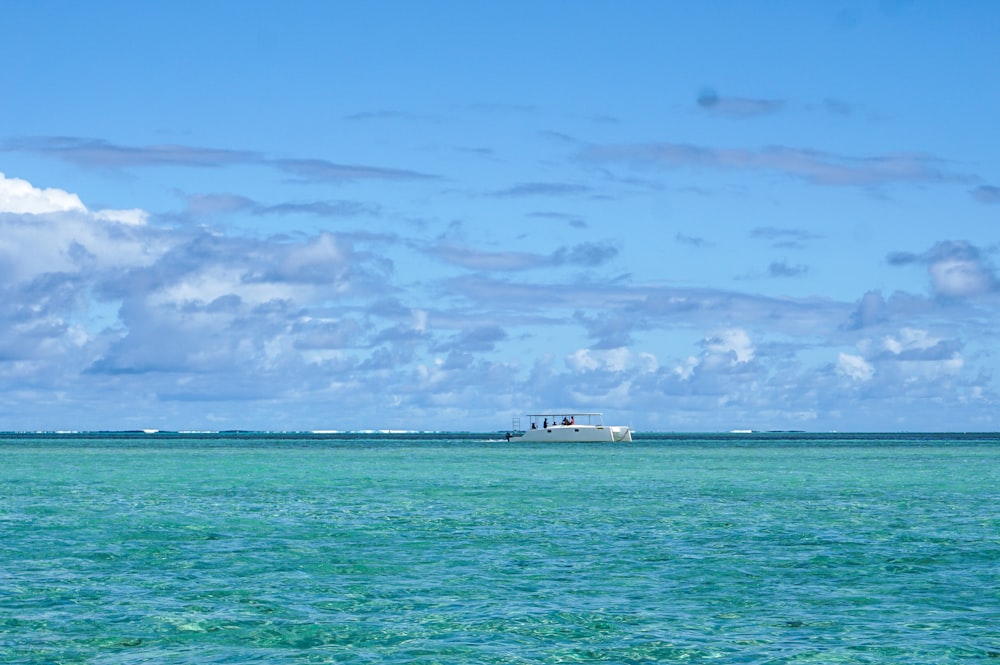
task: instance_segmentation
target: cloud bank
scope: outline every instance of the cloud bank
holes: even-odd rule
[[[609,272],[619,253],[607,243],[580,242],[553,248],[550,253],[491,251],[468,243],[325,231],[258,238],[196,226],[159,226],[142,210],[91,210],[77,194],[0,175],[0,366],[2,417],[30,428],[365,428],[377,424],[433,428],[444,417],[504,427],[497,414],[518,413],[534,404],[600,406],[637,418],[646,429],[807,427],[840,422],[842,404],[855,404],[850,422],[877,422],[888,406],[904,399],[932,400],[938,410],[996,403],[986,375],[976,368],[975,331],[941,324],[941,311],[996,305],[997,278],[986,251],[967,243],[945,240],[922,252],[893,252],[886,263],[899,269],[917,266],[928,271],[928,295],[869,291],[851,303],[819,298],[777,298],[730,290],[638,282]],[[349,205],[265,204],[235,194],[187,196],[188,214],[210,218],[221,213],[363,215]],[[813,242],[815,235],[761,226],[750,235],[775,244]],[[800,277],[805,266],[774,261],[767,272],[774,277]],[[444,271],[422,279],[408,265],[431,261]],[[710,243],[677,233],[677,242],[706,252]],[[64,422],[48,422],[55,402]]]

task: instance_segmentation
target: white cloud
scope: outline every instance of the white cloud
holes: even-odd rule
[[[77,275],[82,273],[95,274],[100,271],[150,265],[176,241],[141,224],[145,214],[140,211],[103,211],[95,215],[82,208],[71,205],[76,195],[50,197],[41,193],[32,204],[20,207],[37,211],[28,213],[0,212],[0,265],[5,279],[12,283],[26,282],[45,274]],[[65,209],[57,209],[60,200],[66,204]],[[0,187],[10,181],[0,181]],[[44,190],[31,189],[37,193]]]
[[[898,371],[905,381],[925,380],[945,376],[957,375],[966,364],[959,350],[960,344],[933,335],[925,330],[913,328],[904,328],[895,336],[886,336],[882,341],[882,348],[890,355],[885,359],[894,363]]]
[[[951,298],[961,298],[985,295],[1000,290],[1000,283],[991,264],[987,258],[987,252],[966,241],[943,241],[935,244],[932,248],[921,254],[916,254],[909,252],[893,252],[888,257],[889,263],[893,265],[926,264],[934,293]]]
[[[149,216],[147,212],[140,209],[116,210],[105,209],[94,212],[94,217],[99,220],[115,222],[123,224],[136,226],[145,224]]]
[[[5,278],[13,283],[26,282],[46,274],[76,275],[84,271],[94,272],[111,268],[124,268],[149,265],[167,248],[161,237],[145,228],[146,212],[137,209],[89,211],[78,195],[55,188],[37,188],[26,180],[7,177],[0,172],[0,262]]]
[[[745,330],[735,328],[722,331],[704,340],[702,344],[707,356],[724,357],[734,358],[736,363],[745,363],[753,360],[755,353],[755,348]]]
[[[719,331],[701,340],[702,353],[697,357],[691,356],[672,369],[672,373],[683,381],[689,381],[696,373],[703,374],[717,371],[726,372],[733,368],[747,365],[756,356],[756,349],[747,332],[739,327]]]
[[[42,215],[71,212],[90,214],[94,220],[120,223],[130,225],[140,225],[145,223],[149,214],[139,209],[116,210],[110,209],[99,210],[92,212],[84,205],[78,195],[55,188],[36,188],[28,181],[18,178],[8,178],[0,171],[0,214]]]
[[[7,209],[0,216],[0,378],[16,388],[0,390],[15,405],[14,390],[30,384],[38,395],[64,395],[68,404],[121,399],[113,425],[138,405],[148,413],[176,413],[176,426],[189,426],[200,404],[230,400],[229,426],[248,426],[246,400],[269,399],[275,408],[255,424],[282,412],[295,427],[314,422],[319,405],[336,404],[337,416],[364,424],[389,420],[386,404],[409,426],[440,424],[454,410],[446,426],[482,425],[500,409],[573,404],[663,426],[702,429],[751,422],[780,428],[808,413],[826,426],[859,405],[858,394],[872,413],[909,397],[944,408],[964,400],[984,412],[997,400],[981,367],[983,354],[968,329],[938,327],[940,309],[973,306],[948,299],[923,298],[915,305],[898,293],[887,299],[870,292],[858,306],[824,299],[766,297],[726,290],[637,284],[630,278],[602,281],[598,273],[566,280],[550,271],[532,281],[468,275],[450,280],[414,274],[407,258],[425,259],[426,245],[403,240],[386,243],[361,233],[294,233],[265,237],[146,225],[143,210],[88,210],[76,195],[3,177]],[[943,271],[938,292],[971,293],[991,283],[986,253],[944,244],[937,252],[900,260]],[[656,353],[673,354],[678,338],[689,346],[675,362],[661,368]],[[585,264],[585,245],[567,248],[563,262]],[[567,353],[566,339],[597,339],[596,344]],[[651,351],[638,351],[631,338],[641,336]],[[836,354],[850,342],[858,344],[855,352]],[[965,360],[959,352],[965,343],[973,348]],[[910,322],[886,335],[887,325]]]
[[[638,363],[644,372],[651,373],[658,371],[659,365],[658,360],[654,354],[645,352],[640,352],[638,355]]]
[[[869,381],[874,376],[875,368],[860,356],[848,354],[840,352],[836,368],[838,372],[856,381]]]
[[[601,360],[595,356],[595,352],[588,349],[580,349],[567,357],[566,361],[569,368],[577,372],[598,370],[602,365]]]
[[[689,355],[681,364],[674,367],[672,372],[682,380],[687,380],[691,378],[699,363],[698,358]]]
[[[282,297],[288,293],[283,289],[275,289],[273,285],[265,283],[251,284],[243,284],[242,277],[245,271],[238,267],[215,266],[207,266],[202,270],[187,275],[167,287],[148,293],[148,303],[153,306],[209,303],[228,295],[237,295],[243,300],[255,305]]]
[[[924,350],[932,348],[941,341],[939,338],[932,337],[926,330],[911,328],[904,328],[898,332],[898,336],[885,336],[883,340],[883,348],[887,351],[895,355],[899,355],[906,351],[917,350]]]
[[[574,372],[596,371],[621,372],[625,371],[650,373],[658,370],[658,361],[653,354],[645,352],[635,352],[626,347],[619,347],[612,349],[580,349],[566,357],[566,364]]]
[[[52,188],[40,189],[33,186],[28,181],[17,178],[7,178],[4,173],[0,172],[0,213],[27,214],[37,215],[57,212],[76,211],[86,211],[85,207],[78,196],[59,189]]]
[[[420,309],[416,309],[412,311],[412,323],[414,330],[422,333],[428,330],[428,311]]]
[[[985,267],[977,260],[961,258],[947,258],[931,263],[928,268],[935,292],[949,297],[966,297],[980,295],[993,291],[996,286],[996,280],[992,272]]]

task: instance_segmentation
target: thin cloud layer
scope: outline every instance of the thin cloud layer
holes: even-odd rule
[[[321,159],[281,159],[267,162],[279,170],[293,176],[301,182],[340,183],[361,180],[378,180],[403,181],[437,179],[437,176],[410,170],[353,164],[343,164]]]
[[[947,183],[968,181],[971,177],[949,172],[941,160],[926,154],[914,153],[903,153],[861,157],[845,156],[817,150],[778,146],[753,150],[734,148],[717,148],[679,143],[658,142],[652,143],[595,145],[584,149],[581,155],[584,160],[599,163],[666,168],[693,168],[698,169],[766,171],[779,173],[818,185],[867,187],[898,183]]]
[[[560,247],[550,254],[542,254],[527,252],[490,252],[452,243],[440,243],[428,249],[428,254],[446,263],[478,271],[494,272],[534,270],[566,265],[589,267],[597,267],[613,260],[619,252],[615,247],[593,243],[582,243],[569,247]]]
[[[215,167],[260,161],[260,157],[252,152],[177,145],[128,146],[115,144],[103,140],[74,137],[23,137],[5,142],[0,147],[2,151],[36,153],[66,161],[85,168],[106,168],[183,166],[188,167]]]
[[[493,195],[500,197],[552,196],[556,197],[581,195],[591,193],[591,188],[587,186],[564,183],[552,183],[536,182],[534,183],[522,183],[497,192]]]
[[[1000,187],[989,185],[983,185],[972,190],[973,197],[979,201],[986,204],[995,204],[1000,203]]]
[[[238,165],[252,165],[268,167],[293,176],[301,182],[340,183],[362,180],[378,180],[399,181],[437,179],[437,176],[404,169],[357,164],[342,164],[323,159],[304,158],[294,159],[274,159],[255,152],[181,145],[130,146],[115,144],[102,140],[73,137],[23,137],[0,143],[0,151],[35,153],[63,160],[84,168],[115,169],[134,167],[220,167]]]
[[[699,108],[703,111],[721,115],[739,118],[749,118],[776,113],[782,110],[785,105],[781,100],[756,99],[730,96],[720,96],[714,89],[708,88],[699,93],[696,101]]]
[[[244,196],[229,194],[201,194],[186,197],[186,205],[182,217],[201,219],[244,213],[261,216],[272,215],[308,215],[326,218],[347,218],[361,216],[374,216],[380,213],[379,206],[359,201],[345,200],[328,200],[304,202],[288,202],[269,205]]]

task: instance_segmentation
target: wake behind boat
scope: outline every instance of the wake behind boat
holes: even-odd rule
[[[557,412],[547,413],[526,414],[530,425],[525,429],[520,429],[520,419],[515,417],[513,423],[513,431],[507,434],[507,441],[531,442],[632,442],[630,426],[604,426],[602,413],[575,413]]]

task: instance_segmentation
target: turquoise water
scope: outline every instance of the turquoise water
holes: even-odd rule
[[[935,436],[645,436],[628,445],[524,446],[470,435],[95,435],[0,435],[0,663],[691,663],[1000,663],[1000,436]]]

